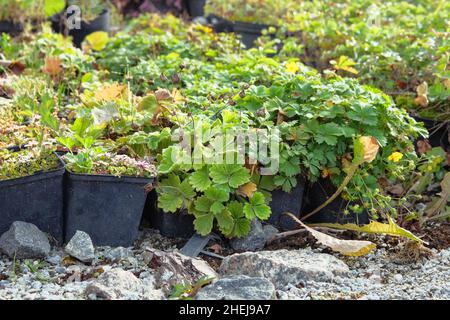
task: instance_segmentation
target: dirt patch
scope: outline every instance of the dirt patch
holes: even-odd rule
[[[442,222],[440,223],[435,223],[427,225],[423,229],[421,233],[423,234],[422,239],[429,243],[428,247],[440,250],[446,249],[450,247],[450,222]]]

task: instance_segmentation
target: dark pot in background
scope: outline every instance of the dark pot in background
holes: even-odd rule
[[[186,212],[166,213],[157,207],[157,195],[155,191],[152,191],[147,198],[143,219],[145,220],[145,225],[151,228],[159,230],[161,235],[173,238],[190,238],[195,233],[194,226],[194,216],[189,214]]]
[[[234,22],[234,30],[233,28],[234,33],[240,35],[242,43],[244,44],[246,48],[251,48],[255,46],[254,44],[257,39],[262,35],[262,31],[270,27],[267,25],[262,24],[258,24],[239,22]]]
[[[12,223],[16,221],[22,221],[34,224],[41,230],[50,234],[61,244],[63,241],[63,178],[65,170],[62,162],[59,168],[48,172],[44,172],[25,177],[15,179],[0,181],[0,235],[7,231]]]
[[[206,0],[186,0],[186,5],[190,16],[194,18],[195,17],[203,16],[204,14],[204,9],[206,2]]]
[[[262,31],[270,27],[269,25],[262,24],[258,24],[242,22],[232,22],[215,15],[209,15],[207,18],[208,23],[210,24],[215,32],[233,32],[241,36],[241,40],[247,49],[248,48],[254,47],[254,43],[258,37],[262,36]]]
[[[288,216],[282,214],[288,211],[298,217],[300,216],[302,207],[305,188],[305,181],[301,176],[297,180],[297,185],[289,194],[279,189],[272,191],[272,200],[270,204],[272,212],[268,222],[279,228],[283,230],[292,230],[298,228],[298,224],[291,218]]]
[[[445,151],[450,151],[450,122],[446,122],[433,120],[416,116],[412,116],[416,121],[424,123],[425,127],[429,132],[429,136],[428,141],[432,147],[442,147]],[[418,139],[421,140],[423,139]]]
[[[5,33],[13,35],[17,34],[23,31],[23,25],[20,23],[16,23],[8,21],[0,21],[0,34]]]
[[[349,202],[339,196],[327,206],[306,220],[309,223],[350,223],[365,224],[369,223],[369,216],[367,211],[364,211],[360,214],[351,213],[345,216],[343,212],[346,208]],[[305,215],[317,208],[333,195],[337,188],[332,183],[330,179],[319,179],[319,181],[312,183],[308,183],[303,203],[302,215]]]
[[[67,171],[65,191],[65,241],[69,241],[78,229],[89,234],[95,245],[119,246],[130,247],[138,236],[138,230],[147,196],[145,186],[153,182],[153,179],[137,177],[119,177],[104,175],[95,175],[75,174]]]
[[[77,29],[67,30],[64,14],[56,15],[51,18],[51,22],[53,31],[71,36],[76,47],[80,48],[82,43],[86,36],[94,32],[99,31],[110,32],[110,11],[106,8],[98,17],[91,21],[87,22],[83,20],[81,22],[81,28]]]

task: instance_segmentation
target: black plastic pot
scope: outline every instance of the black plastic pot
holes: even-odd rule
[[[234,30],[233,28],[234,33],[240,35],[242,43],[244,44],[246,48],[250,48],[254,47],[254,44],[257,39],[262,35],[262,31],[270,27],[267,25],[262,24],[258,24],[239,22],[234,22],[233,24],[234,26]]]
[[[186,3],[189,14],[192,17],[196,17],[203,16],[204,14],[204,9],[206,2],[206,0],[187,0]]]
[[[23,31],[23,25],[20,23],[16,23],[8,21],[0,21],[0,34],[5,33],[14,35],[19,33]]]
[[[166,213],[157,207],[157,195],[155,191],[152,191],[148,196],[143,217],[148,227],[159,230],[163,236],[174,238],[190,238],[195,233],[194,228],[194,216],[189,214],[186,212]]]
[[[367,210],[359,214],[351,213],[347,215],[343,213],[349,202],[339,196],[337,198],[324,208],[306,220],[309,223],[350,223],[365,224],[369,223],[369,216]],[[314,183],[308,183],[307,186],[303,203],[302,215],[305,215],[317,208],[330,198],[336,190],[336,188],[329,179],[321,179]]]
[[[209,15],[207,18],[208,23],[210,23],[214,31],[219,33],[222,32],[233,32],[241,36],[241,40],[246,48],[250,48],[254,47],[254,42],[262,35],[262,31],[270,27],[269,25],[262,24],[258,24],[242,22],[232,22],[215,15]]]
[[[61,244],[63,241],[63,178],[65,170],[62,162],[59,168],[48,172],[44,172],[25,177],[15,179],[0,181],[0,235],[7,231],[14,221],[22,221],[34,224],[41,230],[50,234]]]
[[[293,213],[296,217],[300,217],[302,207],[305,189],[305,180],[302,178],[297,178],[297,185],[289,194],[279,189],[272,191],[272,200],[270,204],[272,212],[271,216],[268,222],[279,228],[283,230],[292,230],[298,227],[297,223],[291,218],[282,213],[288,212]]]
[[[105,175],[95,175],[75,174],[67,171],[66,176],[65,199],[65,242],[69,241],[77,230],[84,231],[90,235],[95,245],[122,246],[131,246],[138,236],[138,230],[147,196],[145,186],[154,181],[152,179],[136,177],[117,177]]]
[[[413,116],[415,120],[419,122],[423,122],[426,128],[429,132],[429,136],[428,141],[432,147],[442,147],[445,151],[450,151],[450,122],[437,121],[417,116]]]
[[[175,238],[189,238],[195,233],[194,226],[194,216],[186,213],[187,212],[167,213],[161,210],[155,210],[151,215],[151,227],[160,231],[161,235],[168,237]]]
[[[70,16],[65,17],[64,14],[56,15],[51,18],[52,25],[52,29],[56,32],[68,35],[72,37],[74,45],[80,48],[82,43],[86,36],[94,32],[99,31],[110,32],[110,11],[106,9],[96,18],[88,22],[82,20],[80,24],[80,29],[74,29],[68,30],[66,26],[66,21]]]

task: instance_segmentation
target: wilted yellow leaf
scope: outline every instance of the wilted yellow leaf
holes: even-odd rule
[[[422,107],[426,107],[427,106],[429,102],[427,97],[428,93],[428,86],[427,82],[424,82],[421,84],[416,88],[417,96],[414,101],[416,105],[418,105]]]
[[[445,85],[446,89],[450,89],[450,79],[446,79],[442,82],[444,82],[444,87]]]
[[[369,163],[373,161],[376,157],[379,150],[379,144],[377,140],[373,137],[369,136],[363,136],[356,139],[354,143],[354,162],[358,163],[362,163],[366,162]]]
[[[329,62],[333,65],[334,65],[334,69],[346,71],[353,74],[358,74],[358,71],[353,67],[357,64],[352,59],[346,56],[340,56],[338,60],[338,61],[333,60]]]
[[[249,182],[245,184],[240,186],[237,191],[240,195],[245,196],[248,198],[252,198],[253,194],[256,192],[257,188],[256,184],[252,182]]]
[[[427,96],[422,95],[420,96],[419,96],[414,99],[414,103],[419,106],[423,107],[427,107],[429,103]]]
[[[117,83],[113,84],[106,85],[97,91],[95,93],[95,99],[98,101],[112,101],[120,98],[125,90],[127,86],[116,84]]]
[[[166,89],[158,89],[155,93],[156,98],[158,101],[165,100],[172,100],[172,96],[170,92]]]
[[[419,85],[416,89],[417,94],[418,96],[425,95],[425,97],[428,93],[428,86],[427,82],[423,82],[423,83]]]
[[[376,221],[372,221],[366,225],[360,226],[356,224],[328,224],[330,223],[315,224],[311,226],[319,226],[337,229],[344,230],[349,230],[358,232],[380,234],[387,234],[392,236],[405,237],[418,242],[424,243],[424,241],[417,237],[409,231],[398,226],[392,218],[388,216],[388,223],[381,223]]]
[[[289,214],[293,219],[303,227],[321,244],[330,248],[334,251],[342,254],[348,256],[360,256],[365,255],[371,252],[376,246],[375,244],[369,241],[359,240],[344,240],[336,238],[324,233],[320,232],[309,227],[299,220],[293,215]]]
[[[98,31],[92,33],[87,36],[86,36],[85,40],[93,50],[99,51],[103,50],[109,40],[109,37],[107,32],[102,31]]]
[[[172,91],[172,96],[174,101],[177,102],[181,102],[185,101],[185,99],[181,93],[177,88],[174,88]]]
[[[45,59],[45,64],[43,68],[43,72],[51,76],[55,76],[61,73],[62,72],[61,63],[60,59],[56,57],[49,57]]]

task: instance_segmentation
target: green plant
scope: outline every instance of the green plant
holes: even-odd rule
[[[104,0],[68,0],[67,3],[69,7],[72,6],[76,6],[80,9],[81,17],[84,21],[91,21],[93,20],[107,8],[108,8],[109,2]]]
[[[243,1],[233,0],[229,1],[225,0],[207,0],[205,8],[205,14],[213,14],[234,21],[271,24],[274,25],[278,24],[294,6],[295,1],[289,0],[274,1],[254,0],[249,0]]]
[[[53,170],[57,168],[59,164],[59,161],[55,154],[50,150],[43,150],[40,148],[28,148],[20,151],[10,151],[6,149],[0,150],[0,180],[14,179],[35,174],[41,172],[45,172]]]
[[[60,12],[64,9],[65,5],[65,0],[0,0],[0,6],[2,9],[0,12],[0,21],[7,21],[22,22],[28,20],[42,20],[47,17],[49,17]]]
[[[448,102],[450,91],[448,66],[449,56],[449,27],[447,18],[450,13],[450,7],[447,1],[406,2],[384,1],[342,1],[338,3],[330,0],[298,1],[295,10],[291,10],[276,36],[284,42],[279,55],[283,59],[298,57],[305,63],[321,70],[332,70],[342,75],[356,77],[363,83],[379,88],[394,97],[397,105],[428,118],[444,120],[449,120]],[[267,37],[267,49],[272,48],[278,42]],[[428,83],[427,90],[423,90],[424,83]]]
[[[174,285],[174,288],[173,288],[169,298],[176,300],[190,300],[194,299],[199,290],[205,286],[210,284],[214,279],[213,277],[204,276],[197,281],[193,284],[186,281],[182,283]]]

